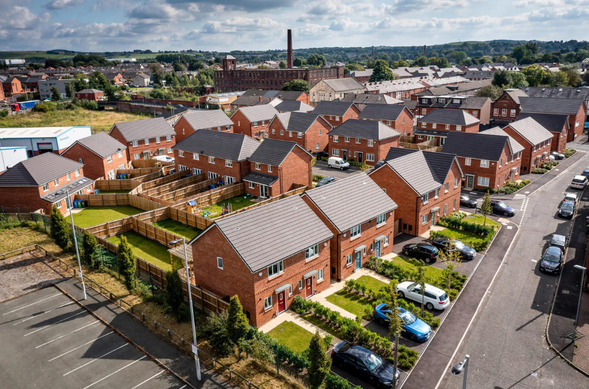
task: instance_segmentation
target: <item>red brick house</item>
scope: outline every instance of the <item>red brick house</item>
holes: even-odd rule
[[[7,98],[15,94],[25,93],[25,91],[20,80],[16,77],[10,77],[3,82],[2,85],[5,97]]]
[[[345,122],[332,130],[329,134],[328,152],[330,156],[340,157],[362,163],[373,165],[378,161],[384,159],[390,147],[398,147],[399,144],[400,134],[389,126],[377,121],[371,121],[352,119]]]
[[[326,150],[328,145],[328,134],[332,127],[330,123],[323,117],[312,113],[292,112],[278,113],[271,122],[269,128],[268,137],[272,139],[287,140],[295,142],[309,152],[322,151]]]
[[[489,124],[491,111],[491,99],[486,97],[450,95],[434,96],[424,96],[419,96],[414,112],[416,116],[423,116],[439,108],[461,110],[479,119],[481,124]]]
[[[210,179],[219,177],[227,184],[242,182],[244,177],[250,172],[250,163],[248,159],[261,144],[247,135],[207,130],[199,130],[178,143],[174,148],[175,165],[178,171],[191,170],[193,174],[204,174]]]
[[[176,142],[178,143],[196,131],[202,129],[213,130],[227,132],[233,132],[233,123],[229,117],[225,114],[223,110],[190,110],[183,114],[174,125],[174,129],[176,136]]]
[[[243,179],[246,184],[246,193],[261,198],[273,197],[303,186],[312,187],[312,162],[313,156],[295,142],[271,139],[265,139],[249,157],[250,171]]]
[[[172,157],[173,153],[172,148],[176,144],[174,128],[163,118],[150,119],[126,122],[115,123],[110,131],[109,135],[127,146],[127,159],[131,162],[137,159],[149,159],[155,156],[159,156],[166,155]]]
[[[357,105],[351,102],[331,101],[320,101],[313,111],[314,114],[321,115],[333,126],[337,126],[350,119],[357,119],[361,112]]]
[[[409,109],[403,105],[383,104],[366,104],[358,118],[364,120],[368,120],[379,121],[389,126],[404,136],[412,135],[413,129],[413,115]]]
[[[106,79],[114,85],[121,86],[125,84],[125,80],[122,74],[118,72],[105,72],[104,75]]]
[[[267,104],[276,99],[284,101],[305,103],[307,106],[309,103],[309,96],[305,91],[300,91],[266,90],[253,88],[247,90],[231,103],[231,107],[234,108],[247,107],[256,105]]]
[[[449,133],[442,151],[449,154],[456,154],[464,175],[462,185],[465,190],[480,189],[495,189],[503,187],[508,181],[519,179],[521,164],[521,155],[525,148],[498,127],[479,133]]]
[[[290,101],[286,100],[288,101],[283,101],[275,107],[277,111],[281,113],[288,112],[312,112],[314,108],[308,104],[301,101]]]
[[[519,89],[506,89],[500,97],[492,103],[491,121],[502,123],[506,123],[515,121],[520,111],[520,97],[527,97],[527,94],[523,91]]]
[[[246,135],[255,139],[260,139],[268,137],[267,133],[270,122],[278,112],[272,105],[268,104],[240,108],[230,117],[234,125],[234,132]]]
[[[305,192],[302,197],[331,231],[333,235],[331,242],[331,278],[339,281],[348,277],[357,269],[361,268],[372,256],[380,257],[392,252],[393,246],[393,223],[395,210],[398,206],[364,173],[359,173],[318,188],[313,189]]]
[[[551,144],[551,151],[556,151],[561,153],[565,150],[567,142],[570,124],[568,115],[546,114],[519,113],[518,119],[523,119],[527,117],[531,117],[554,135]]]
[[[569,119],[568,141],[572,141],[582,135],[585,121],[587,116],[587,107],[583,98],[559,98],[537,97],[522,97],[520,100],[522,113],[535,113],[550,114],[567,115]]]
[[[32,212],[40,209],[49,215],[54,203],[63,215],[67,213],[66,205],[67,189],[71,200],[75,194],[87,194],[92,192],[94,187],[94,180],[84,177],[83,164],[58,155],[54,153],[45,153],[20,162],[0,175],[0,205],[7,212]]]
[[[387,163],[377,169],[370,172],[370,176],[399,207],[395,213],[395,234],[402,233],[418,236],[423,234],[427,231],[443,216],[459,210],[460,203],[459,199],[463,174],[459,162],[454,154],[397,148],[391,148],[386,158]]]
[[[469,114],[461,110],[449,109],[436,109],[426,115],[417,119],[417,126],[414,132],[417,143],[429,140],[433,140],[435,146],[440,146],[444,144],[447,134],[452,131],[459,132],[470,132],[472,133],[479,132],[479,126],[480,120]]]
[[[330,284],[329,264],[330,260],[330,239],[334,236],[321,220],[299,196],[291,196],[280,200],[217,220],[189,243],[194,261],[193,268],[196,284],[222,297],[238,296],[251,325],[260,326],[287,310],[296,296],[307,298],[326,289]]]
[[[80,100],[85,101],[101,101],[105,100],[105,96],[103,91],[102,90],[94,89],[84,89],[75,93],[75,97]]]
[[[4,91],[3,84],[1,88],[0,86],[0,101],[2,101],[6,99]]]
[[[551,142],[554,135],[547,130],[531,117],[514,121],[502,129],[524,147],[522,154],[521,169],[522,173],[528,173],[540,166],[542,162],[548,162],[551,149]]]
[[[80,139],[66,149],[61,155],[72,160],[77,161],[84,164],[84,172],[85,176],[95,180],[99,178],[110,179],[116,179],[116,169],[126,169],[128,166],[127,154],[125,150],[128,147],[104,132],[100,132],[92,136]]]

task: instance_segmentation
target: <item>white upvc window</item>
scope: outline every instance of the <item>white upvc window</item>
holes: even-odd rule
[[[426,214],[425,213],[422,217],[422,222],[423,226],[425,224],[427,224],[428,220],[428,215]]]
[[[261,170],[261,164],[257,162],[255,162],[255,170]]]
[[[231,160],[225,160],[225,166],[228,167],[233,167],[233,161]]]
[[[449,130],[448,131],[450,130],[450,125],[448,124],[445,125],[445,130]]]
[[[384,243],[383,243],[386,248],[389,244],[389,236],[387,236],[389,235],[385,236],[384,241]]]
[[[171,141],[172,136],[171,135],[167,135],[166,137],[166,141]]]
[[[184,152],[183,150],[179,150],[178,153],[179,157],[184,157]]]
[[[271,308],[272,306],[272,296],[269,296],[264,299],[264,309],[267,310]]]
[[[278,262],[268,267],[268,277],[271,278],[281,273],[283,273],[284,269],[284,265],[283,261]]]
[[[429,193],[425,193],[427,194],[424,194],[422,198],[423,202],[423,204],[427,204],[429,201]]]
[[[147,137],[145,140],[144,138],[144,143],[145,145],[149,145],[149,140]]]
[[[479,186],[488,187],[489,185],[490,179],[487,177],[479,177],[481,176],[477,177],[477,183]]]
[[[338,137],[337,135],[333,135],[333,142],[336,143],[337,143],[339,138]]]
[[[297,132],[297,136],[298,138],[302,138],[302,134],[303,136],[302,132]]]
[[[107,158],[107,162],[110,162],[108,163],[112,162],[112,155],[108,155]]]
[[[320,147],[320,143],[316,143],[316,150],[319,150]]]
[[[289,131],[289,137],[292,137],[293,136],[292,131]]]
[[[299,280],[298,284],[299,290],[302,290],[303,288],[303,280]]]
[[[432,123],[432,129],[436,129],[437,127],[437,123]]]
[[[117,154],[120,159],[123,155],[123,152],[122,151],[118,151],[118,154]]]
[[[183,165],[178,165],[180,171],[185,171],[189,169],[187,166]]]
[[[384,213],[377,216],[376,221],[377,226],[378,226],[382,225],[386,223],[386,213]]]
[[[456,131],[462,131],[462,126],[460,125],[456,125]]]
[[[213,179],[218,178],[218,173],[212,172],[208,172],[208,179]]]
[[[197,153],[193,153],[193,160],[199,160],[199,154]]]
[[[60,202],[55,203],[57,209],[60,209],[62,205],[62,201],[58,201]]]
[[[439,189],[435,189],[435,197],[433,198],[437,199],[439,196]]]
[[[320,282],[324,280],[324,269],[319,269],[318,272],[317,277],[317,281]]]
[[[67,173],[66,176],[67,180],[70,181],[71,177],[71,173]]]
[[[444,188],[444,193],[448,193],[449,189],[449,183],[445,183]]]
[[[43,190],[46,191],[49,189],[49,184],[47,183],[46,182],[43,186]]]
[[[346,265],[349,266],[351,265],[353,260],[352,258],[352,254],[348,254],[346,260]]]
[[[272,129],[271,132],[273,134],[277,133],[276,132],[275,129]]]
[[[172,148],[168,148],[168,154],[172,154],[173,152]]]
[[[138,145],[138,140],[134,140],[132,143],[133,148],[134,147],[137,147]]]
[[[332,156],[334,156],[339,157],[340,153],[340,150],[338,149],[332,149]]]
[[[454,188],[458,188],[459,183],[459,179],[457,178],[455,178],[454,183]]]
[[[193,175],[197,175],[202,174],[202,173],[201,169],[196,168],[192,168],[192,171]]]
[[[345,142],[349,142],[350,141],[350,137],[349,136],[345,136],[344,139]]]
[[[223,269],[223,258],[221,257],[217,257],[217,266],[219,269]]]
[[[421,122],[421,126],[422,128],[426,128],[426,123],[425,122]]]
[[[366,161],[370,162],[374,162],[375,158],[375,155],[371,153],[367,153],[366,156]]]
[[[500,158],[499,161],[499,167],[502,167],[502,158]]]
[[[355,141],[356,144],[360,144],[361,142],[361,138],[359,138],[357,137]]]
[[[372,139],[368,139],[367,142],[367,146],[369,147],[373,147],[374,141]]]
[[[361,235],[361,226],[360,224],[355,226],[350,229],[350,237],[353,238],[354,238]]]
[[[272,167],[271,165],[267,165],[267,169],[268,173],[272,173]]]
[[[317,244],[307,248],[305,251],[305,259],[308,260],[312,259],[318,256],[319,254],[319,248],[318,250],[319,245]]]
[[[489,166],[489,160],[483,159],[481,159],[480,162],[480,167],[483,168],[488,168]]]
[[[211,164],[215,164],[215,157],[213,156],[209,156],[208,158],[208,162]]]
[[[465,158],[465,164],[466,166],[470,166],[471,164],[471,158]]]
[[[284,131],[282,128],[280,131],[280,135],[284,135]]]
[[[134,154],[134,159],[140,159],[140,154]]]
[[[80,176],[80,171],[78,168],[75,172],[75,176],[78,177]]]
[[[160,142],[160,137],[159,136],[155,138],[156,143],[159,144]]]
[[[249,187],[250,189],[254,189],[255,187],[255,183],[251,182],[249,182]]]

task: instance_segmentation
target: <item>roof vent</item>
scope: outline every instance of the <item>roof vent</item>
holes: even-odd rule
[[[240,230],[240,227],[236,227],[235,230]]]

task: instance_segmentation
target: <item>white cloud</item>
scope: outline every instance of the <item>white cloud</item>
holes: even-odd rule
[[[52,1],[51,1],[45,5],[47,9],[54,10],[62,9],[67,8],[71,8],[75,7],[84,3],[84,0],[54,0]]]
[[[468,0],[394,0],[392,4],[385,6],[385,11],[393,15],[399,13],[407,13],[417,11],[445,9],[445,8],[466,7],[470,4]]]
[[[129,12],[130,18],[141,19],[154,19],[169,20],[173,19],[191,17],[190,15],[186,15],[182,10],[175,8],[175,7],[160,0],[150,0],[150,1],[136,7]]]
[[[2,14],[4,22],[3,23],[3,29],[16,29],[21,30],[34,29],[38,28],[41,24],[48,22],[50,18],[50,14],[46,12],[38,15],[33,13],[27,8],[14,5],[4,9]]]

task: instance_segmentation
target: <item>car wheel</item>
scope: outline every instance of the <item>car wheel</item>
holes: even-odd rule
[[[419,341],[418,340],[417,337],[418,336],[412,333],[409,333],[409,339],[415,342]]]
[[[430,264],[431,263],[431,259],[430,257],[426,257],[424,260],[424,261],[426,264]]]
[[[398,291],[397,293],[399,297],[404,298],[405,296],[403,292],[402,291]]]
[[[434,307],[433,304],[428,302],[427,304],[426,302],[426,308],[429,310],[433,310]]]
[[[403,255],[408,257],[409,255],[409,253],[405,250],[403,250],[402,253]]]

